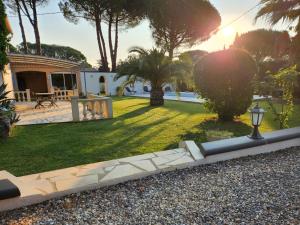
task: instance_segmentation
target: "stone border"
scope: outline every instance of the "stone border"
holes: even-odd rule
[[[296,138],[290,140],[229,152],[204,157],[199,148],[194,141],[184,141],[179,144],[179,148],[165,151],[151,153],[113,160],[83,165],[47,172],[19,177],[16,177],[6,171],[0,171],[0,179],[8,179],[20,189],[22,197],[18,197],[4,200],[0,200],[0,211],[6,211],[43,202],[47,200],[64,196],[73,193],[95,189],[106,186],[113,185],[127,181],[139,179],[144,177],[163,172],[192,167],[204,164],[208,164],[231,159],[264,153],[272,152],[291,147],[300,146],[300,138]]]
[[[223,153],[230,152],[236,150],[237,150],[270,144],[295,138],[300,138],[300,127],[296,127],[294,128],[286,129],[265,133],[263,135],[264,138],[255,140],[250,138],[247,136],[238,137],[234,138],[227,139],[215,141],[203,143],[201,143],[200,148],[201,153],[205,156],[213,155]]]

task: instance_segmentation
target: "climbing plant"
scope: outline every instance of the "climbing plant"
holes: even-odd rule
[[[297,70],[296,65],[290,67],[281,69],[275,74],[270,74],[266,77],[264,82],[260,82],[258,86],[258,94],[265,95],[274,94],[279,92],[280,107],[276,107],[273,100],[271,98],[267,98],[267,102],[272,113],[273,113],[275,121],[278,121],[280,129],[287,128],[290,115],[292,114],[294,107],[294,102],[293,104],[294,96],[294,90],[298,85],[298,77],[300,74]]]
[[[1,72],[4,68],[4,65],[6,65],[8,61],[7,54],[6,56],[6,51],[8,44],[8,31],[6,25],[6,18],[5,9],[4,5],[2,1],[0,1],[0,70]]]

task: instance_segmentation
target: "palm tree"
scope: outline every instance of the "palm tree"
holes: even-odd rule
[[[274,25],[281,21],[293,23],[293,22],[297,21],[297,25],[295,26],[295,30],[299,35],[300,29],[300,9],[299,11],[300,4],[300,0],[261,0],[260,2],[262,6],[258,12],[255,18],[255,20],[259,19],[259,18],[263,17],[272,25]]]
[[[179,60],[174,61],[165,55],[165,51],[156,49],[146,50],[142,48],[138,47],[134,47],[128,52],[133,53],[137,53],[137,55],[130,55],[127,60],[121,62],[118,67],[117,74],[115,79],[125,76],[129,79],[136,77],[150,82],[151,86],[150,97],[150,106],[159,106],[164,104],[163,95],[164,97],[163,87],[166,83],[171,82],[172,78],[184,75],[191,72],[191,68],[189,64]]]
[[[262,6],[258,12],[255,18],[255,22],[260,18],[265,18],[272,26],[276,24],[281,21],[283,22],[287,22],[291,24],[295,22],[296,24],[294,30],[296,33],[295,37],[292,38],[290,57],[291,62],[299,64],[300,60],[300,56],[299,52],[300,48],[300,0],[259,0]]]

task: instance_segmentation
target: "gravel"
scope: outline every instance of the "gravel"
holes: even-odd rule
[[[154,175],[146,178],[92,191],[75,194],[59,199],[51,200],[44,203],[0,214],[0,224],[16,224],[21,225],[26,224],[81,224],[151,224],[155,225],[168,224],[300,224],[300,148],[292,148],[269,154],[263,154],[219,163]]]

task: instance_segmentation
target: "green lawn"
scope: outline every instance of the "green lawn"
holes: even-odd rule
[[[43,125],[21,126],[14,129],[11,137],[5,142],[0,142],[0,170],[7,170],[17,176],[83,164],[157,151],[168,149],[176,148],[181,140],[191,139],[201,143],[211,136],[221,135],[238,136],[249,134],[251,131],[249,115],[244,115],[237,121],[233,123],[220,123],[215,120],[216,115],[208,112],[203,106],[199,104],[168,101],[167,100],[164,107],[148,107],[148,99],[134,98],[127,98],[114,98],[114,119],[100,121],[96,121],[77,123],[70,123]],[[274,122],[270,113],[267,113],[261,128],[262,132],[274,130],[279,128]],[[296,105],[296,109],[290,122],[291,127],[300,126],[300,105]]]

